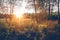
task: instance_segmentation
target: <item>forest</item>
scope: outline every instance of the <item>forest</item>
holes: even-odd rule
[[[58,0],[0,0],[0,40],[60,40],[60,23],[59,25],[60,16],[59,11],[60,11],[59,7],[60,5],[59,4],[60,0],[58,3]],[[58,8],[57,6],[58,4]]]

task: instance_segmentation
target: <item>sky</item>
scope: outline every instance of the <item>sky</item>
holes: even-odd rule
[[[17,5],[15,5],[14,9],[14,13],[20,13],[18,12],[24,13],[22,12],[27,13],[25,12],[29,13],[33,13],[34,11],[34,7],[32,6],[28,6],[32,3],[34,2],[32,2],[28,3],[27,0],[22,1],[24,0],[19,0],[21,1],[16,1]],[[53,12],[59,11],[58,10],[57,6],[56,4],[53,8]],[[8,12],[10,12],[9,9],[10,11],[9,7],[10,8],[8,3],[7,2],[8,6],[7,4],[8,8]],[[9,0],[4,0],[6,2]],[[30,1],[32,0],[28,0]],[[60,2],[58,3],[60,4]],[[60,5],[58,6],[60,7]],[[5,4],[4,3],[4,5],[5,5]],[[60,8],[59,8],[59,9],[60,9]]]
[[[29,13],[35,12],[34,11],[34,10],[32,6],[31,7],[27,6],[30,4],[26,1],[19,1],[21,2],[17,1],[18,2],[20,2],[16,4],[18,5],[14,7],[14,9],[15,13],[17,9],[19,11],[17,12],[22,12],[22,10],[25,14],[26,12]],[[28,11],[28,10],[29,10],[30,11]]]
[[[33,2],[28,3],[27,0],[22,1],[24,0],[20,1],[15,2],[18,4],[14,7],[14,12],[17,13],[16,11],[17,9],[18,13],[20,12],[23,13],[21,12],[27,13],[31,13],[35,12],[34,7],[30,5],[32,3],[33,5]],[[58,6],[56,5],[54,5],[53,10],[53,12],[57,12],[58,10]],[[60,8],[60,1],[59,3],[59,10]],[[27,7],[29,8],[25,8],[26,7]],[[31,1],[32,0],[30,0],[30,1]],[[30,6],[31,7],[29,7],[29,6]],[[29,11],[28,12],[28,10],[29,10]]]

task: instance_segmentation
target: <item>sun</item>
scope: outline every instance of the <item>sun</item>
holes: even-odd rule
[[[23,0],[22,5],[21,7],[17,7],[17,5],[14,9],[14,15],[17,15],[15,16],[19,18],[22,17],[23,13],[25,13],[26,9],[25,10],[26,4],[25,0],[24,2]]]
[[[17,18],[21,18],[22,16],[22,14],[20,14],[16,13],[18,14],[14,14]]]
[[[14,14],[17,18],[21,18],[24,12],[21,10],[17,8],[14,13]]]
[[[33,13],[35,11],[32,9],[28,10],[30,9],[26,8],[26,6],[28,3],[24,1],[21,3],[21,6],[15,6],[14,8],[14,12],[13,13],[16,17],[21,18],[24,13]]]

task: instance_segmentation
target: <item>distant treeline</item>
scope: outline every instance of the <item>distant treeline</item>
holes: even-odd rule
[[[13,14],[9,15],[11,14],[0,14],[0,18],[11,18]]]
[[[57,20],[58,19],[58,15],[54,14],[55,13],[50,14],[50,17],[48,13],[45,13],[41,12],[43,13],[39,13],[33,14],[35,13],[30,14],[26,13],[22,16],[26,16],[24,17],[34,19],[37,21],[49,19],[52,20]],[[14,14],[0,14],[0,18],[11,18],[15,16]],[[53,14],[55,15],[52,15]]]

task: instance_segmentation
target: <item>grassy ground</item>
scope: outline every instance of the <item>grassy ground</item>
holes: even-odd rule
[[[56,21],[52,21],[52,20],[45,20],[45,21],[42,21],[42,23],[41,24],[34,23],[30,24],[31,22],[27,22],[27,21],[25,21],[26,23],[23,22],[22,25],[21,24],[17,24],[18,22],[15,22],[15,20],[13,20],[13,22],[9,21],[7,21],[3,19],[2,20],[0,20],[0,40],[56,40],[56,37],[58,37],[58,35],[56,35],[57,30],[56,29],[59,29],[57,27],[58,26],[58,21],[57,20]],[[59,39],[57,38],[59,40],[60,38]],[[27,23],[27,24],[26,23]],[[29,24],[28,24],[29,23]]]

